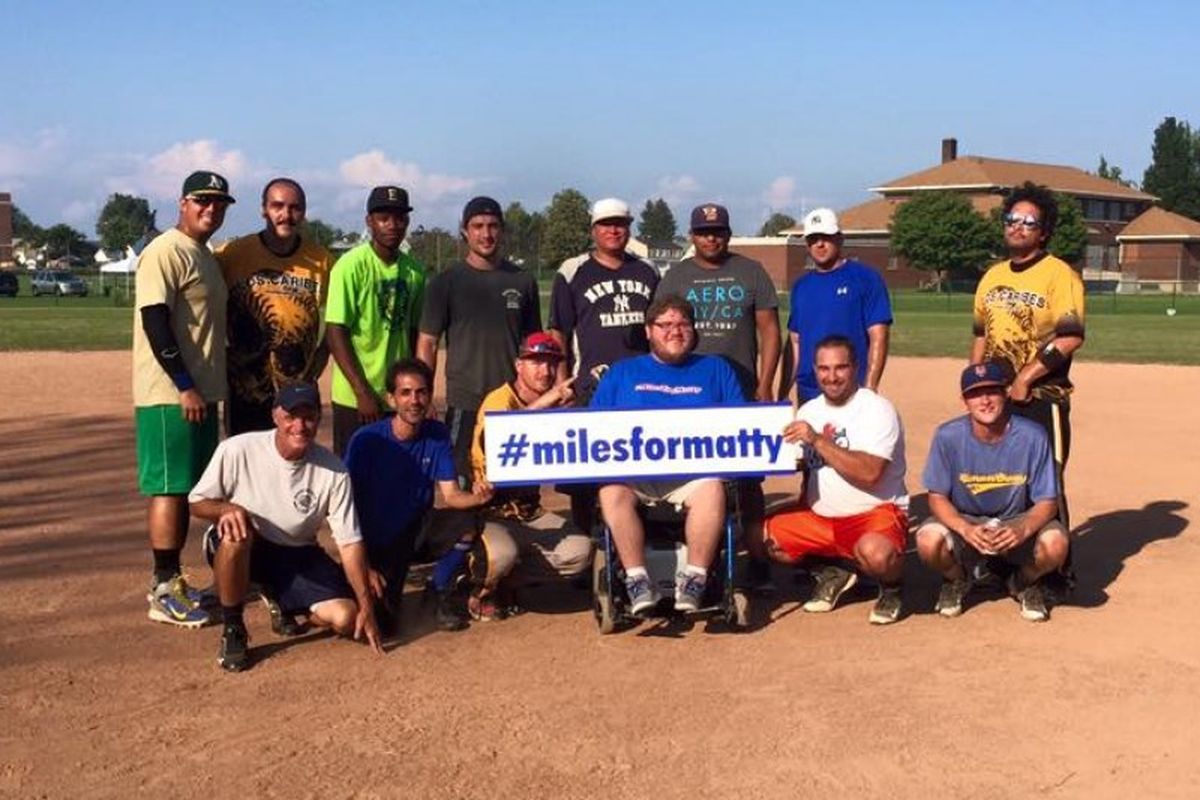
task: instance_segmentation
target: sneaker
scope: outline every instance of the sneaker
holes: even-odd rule
[[[969,579],[963,578],[952,580],[943,580],[936,606],[937,613],[945,617],[955,617],[962,614],[964,600],[972,587]]]
[[[438,629],[445,631],[459,631],[467,629],[469,625],[468,621],[454,604],[452,592],[437,593],[436,600],[435,618]],[[475,619],[482,619],[478,615]]]
[[[499,621],[503,619],[503,614],[492,593],[482,597],[478,592],[472,592],[468,599],[468,611],[471,619],[482,622]]]
[[[1035,582],[1026,586],[1018,592],[1017,597],[1020,604],[1020,614],[1023,619],[1033,622],[1043,622],[1047,620],[1049,615],[1045,597],[1042,586],[1040,582]]]
[[[246,628],[242,624],[225,624],[221,637],[218,661],[219,666],[226,671],[235,672],[243,671],[248,668],[250,661],[248,651],[248,636]]]
[[[676,611],[690,613],[698,611],[703,603],[703,598],[706,586],[706,577],[685,572],[681,572],[676,575],[676,593],[674,607]]]
[[[748,564],[747,577],[747,589],[752,593],[760,595],[774,595],[778,589],[773,581],[770,562],[763,560],[751,559]]]
[[[804,611],[812,613],[826,613],[833,610],[841,596],[857,584],[858,577],[855,572],[835,566],[828,566],[816,573],[816,584],[811,597],[803,606]]]
[[[209,623],[210,619],[209,614],[201,608],[198,601],[193,599],[194,592],[190,592],[182,575],[177,575],[170,580],[157,584],[150,592],[148,618],[155,621],[187,628],[199,628]]]
[[[293,615],[286,613],[275,598],[269,592],[260,589],[260,598],[269,615],[272,632],[276,635],[286,637],[294,637],[303,633],[302,628],[296,621]]]
[[[869,616],[869,623],[879,625],[887,625],[895,622],[900,618],[902,609],[902,587],[881,585],[879,596]]]
[[[634,578],[626,578],[625,586],[630,603],[630,613],[636,616],[642,615],[654,608],[661,599],[648,574]]]

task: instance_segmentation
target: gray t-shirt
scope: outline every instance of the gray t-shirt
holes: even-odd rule
[[[481,270],[460,262],[434,277],[427,285],[419,328],[422,333],[446,338],[446,366],[447,402],[453,408],[477,410],[487,392],[515,378],[514,365],[521,340],[530,333],[541,330],[540,301],[535,276],[503,260],[494,270]]]
[[[234,503],[248,510],[263,539],[279,545],[296,547],[316,544],[318,531],[323,521],[328,519],[334,540],[339,545],[353,544],[362,538],[354,506],[348,470],[329,450],[313,442],[302,460],[290,462],[281,456],[275,444],[274,429],[233,436],[221,442],[200,479],[189,495],[190,502],[208,499]]]
[[[691,257],[670,268],[662,278],[657,289],[656,298],[671,294],[679,294],[691,303],[695,312],[698,341],[696,352],[724,356],[731,362],[748,397],[753,398],[757,383],[758,345],[755,312],[778,308],[777,290],[760,262],[735,254],[731,254],[719,268],[704,268]]]

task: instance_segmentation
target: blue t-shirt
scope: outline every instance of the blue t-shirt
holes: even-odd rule
[[[394,542],[433,505],[435,481],[455,481],[456,475],[448,429],[441,421],[425,420],[414,439],[403,441],[395,438],[390,417],[362,427],[352,436],[346,450],[345,461],[350,473],[354,499],[364,539],[369,544],[386,544]]]
[[[923,475],[923,482],[929,491],[945,496],[961,514],[1009,519],[1025,512],[1036,502],[1055,498],[1057,494],[1052,454],[1044,429],[1035,422],[1014,415],[1003,438],[997,443],[983,443],[971,433],[970,419],[965,415],[942,424],[935,433]]]
[[[854,260],[846,260],[841,266],[830,271],[808,271],[794,283],[791,290],[789,328],[800,336],[800,350],[796,381],[802,403],[820,394],[814,371],[815,345],[828,335],[846,336],[854,345],[858,364],[858,382],[865,386],[868,355],[868,328],[877,324],[891,324],[893,320],[888,293],[882,277],[875,269]]]
[[[690,407],[717,405],[740,405],[746,401],[735,371],[723,357],[692,354],[677,365],[664,364],[648,354],[617,361],[605,372],[591,402],[593,408],[618,409],[637,408]]]

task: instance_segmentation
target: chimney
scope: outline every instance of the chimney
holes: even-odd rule
[[[941,143],[941,163],[944,164],[957,159],[957,140],[954,138],[944,138]]]

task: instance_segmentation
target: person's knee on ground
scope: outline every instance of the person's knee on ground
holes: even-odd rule
[[[343,598],[337,598],[316,603],[310,609],[309,621],[319,627],[326,627],[343,636],[353,636],[355,631],[355,625],[358,612],[358,607],[355,601]]]
[[[902,574],[902,558],[894,543],[886,537],[878,534],[867,534],[859,540],[854,549],[855,560],[858,567],[865,574],[886,584],[894,584],[899,582]]]
[[[489,520],[484,526],[474,550],[475,558],[482,562],[474,564],[471,573],[472,585],[484,593],[494,592],[501,581],[511,574],[519,559],[518,547],[510,532],[503,525]]]

